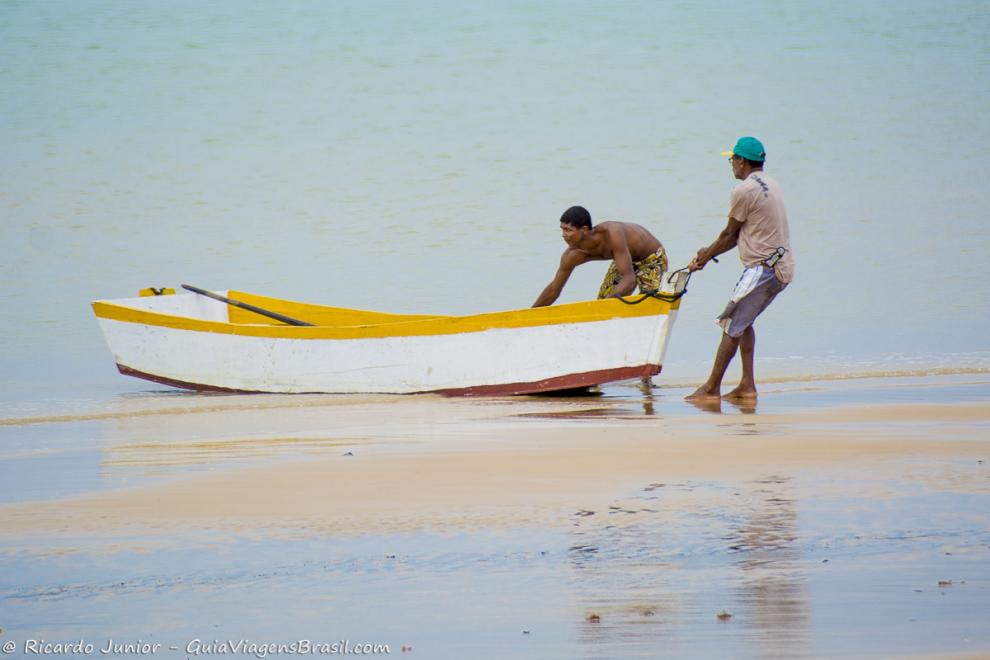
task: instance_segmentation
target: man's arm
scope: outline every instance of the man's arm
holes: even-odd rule
[[[719,255],[730,250],[736,246],[738,241],[738,237],[743,224],[734,218],[730,217],[726,226],[713,243],[698,250],[697,254],[687,266],[691,272],[703,269],[708,262]]]
[[[551,305],[559,296],[571,273],[576,266],[588,260],[583,253],[572,249],[568,249],[562,254],[559,267],[556,274],[551,282],[544,289],[533,304],[532,307],[538,307]]]

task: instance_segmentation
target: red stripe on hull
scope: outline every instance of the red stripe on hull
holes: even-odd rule
[[[136,370],[121,364],[117,363],[118,370],[121,374],[183,389],[208,392],[239,393],[247,394],[262,393],[261,391],[241,390],[194,383],[172,379]]]
[[[566,375],[538,381],[478,386],[473,387],[436,390],[431,392],[451,396],[497,396],[544,393],[592,386],[615,381],[646,377],[660,373],[660,367],[648,363],[648,365],[601,370]]]
[[[660,373],[660,366],[648,364],[639,366],[617,368],[564,375],[538,381],[524,382],[422,391],[416,393],[435,393],[447,396],[500,396],[543,393],[587,387],[615,381],[652,376]],[[186,382],[139,371],[118,363],[117,367],[121,374],[179,388],[199,391],[233,393],[260,393],[264,391],[243,390]]]

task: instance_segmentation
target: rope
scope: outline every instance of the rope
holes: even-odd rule
[[[691,274],[687,267],[670,272],[667,276],[668,284],[677,273],[684,271],[688,271],[688,277],[684,287],[680,292],[672,294],[664,294],[659,292],[659,289],[642,292],[642,296],[638,300],[628,301],[621,297],[617,298],[623,303],[629,305],[634,305],[639,304],[649,298],[653,298],[664,302],[673,303],[687,293],[687,283],[689,282]]]
[[[676,294],[661,294],[656,290],[644,291],[639,299],[631,301],[626,300],[620,297],[618,300],[627,305],[635,305],[641,303],[648,298],[654,298],[666,302],[672,303],[682,297],[687,292],[686,289]]]

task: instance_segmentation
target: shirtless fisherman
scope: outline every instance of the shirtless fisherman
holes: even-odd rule
[[[559,220],[563,239],[568,246],[562,254],[559,267],[554,277],[534,302],[533,307],[547,306],[556,301],[574,268],[589,261],[602,260],[613,260],[598,292],[598,299],[631,295],[638,284],[640,292],[659,289],[662,276],[668,266],[666,253],[662,245],[648,230],[637,224],[612,221],[603,222],[593,227],[590,213],[582,206],[573,206],[565,211]]]

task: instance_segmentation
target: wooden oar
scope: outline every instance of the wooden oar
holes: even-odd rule
[[[314,326],[314,324],[299,320],[246,303],[228,298],[200,288],[185,284],[180,285],[185,289],[221,302],[247,310],[291,325],[300,326]]]

